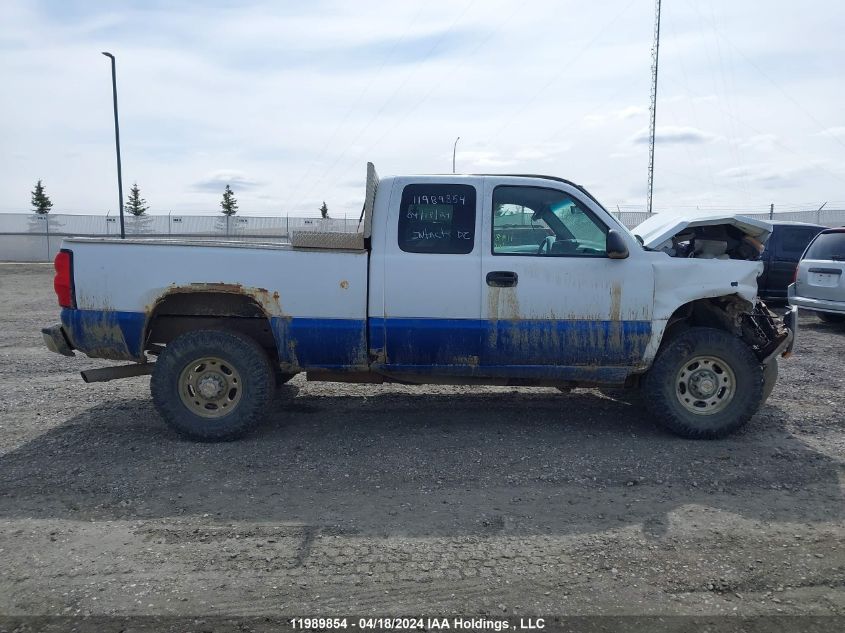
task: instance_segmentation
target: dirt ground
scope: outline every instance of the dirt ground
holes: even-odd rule
[[[266,425],[238,443],[198,444],[179,439],[159,421],[149,398],[148,377],[85,385],[78,370],[105,365],[102,361],[51,355],[41,342],[40,327],[58,322],[50,266],[0,264],[0,615],[55,614],[265,615],[490,614],[695,614],[845,614],[845,468],[845,331],[804,314],[795,357],[781,363],[781,379],[768,403],[741,434],[719,441],[687,441],[658,431],[641,409],[585,389],[564,395],[552,389],[371,386],[307,383],[301,375],[284,388]]]

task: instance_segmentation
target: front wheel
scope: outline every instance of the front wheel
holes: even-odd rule
[[[219,441],[235,439],[244,435],[261,421],[274,390],[274,374],[267,355],[253,339],[237,333],[213,330],[198,330],[181,335],[169,343],[161,353],[154,367],[151,383],[152,398],[159,413],[168,425],[183,436],[200,441]]]
[[[737,430],[747,423],[762,404],[764,397],[764,378],[762,366],[749,348],[738,338],[718,329],[694,327],[680,334],[660,352],[643,381],[645,404],[664,428],[680,436],[695,439],[711,439],[725,436]]]

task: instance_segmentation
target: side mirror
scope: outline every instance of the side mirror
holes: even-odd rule
[[[610,259],[624,259],[629,257],[629,251],[625,242],[625,241],[618,231],[612,229],[608,231],[606,238],[606,250],[607,254]]]

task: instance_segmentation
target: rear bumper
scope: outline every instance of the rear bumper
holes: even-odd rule
[[[66,334],[62,325],[58,324],[53,326],[47,327],[41,330],[43,339],[46,346],[50,351],[67,356],[75,356],[73,349]]]
[[[810,310],[835,313],[845,315],[845,301],[841,301],[818,299],[800,296],[796,295],[794,284],[789,286],[788,293],[788,300],[790,305]]]

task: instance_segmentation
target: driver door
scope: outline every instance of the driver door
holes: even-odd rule
[[[620,230],[597,204],[586,202],[573,186],[537,178],[537,186],[526,186],[523,178],[511,185],[499,179],[485,183],[483,212],[482,247],[481,310],[484,327],[480,362],[486,373],[540,378],[613,380],[605,370],[635,366],[642,360],[651,332],[653,301],[653,271],[643,251],[632,246],[628,259],[616,260],[607,257],[605,240],[610,227]]]

